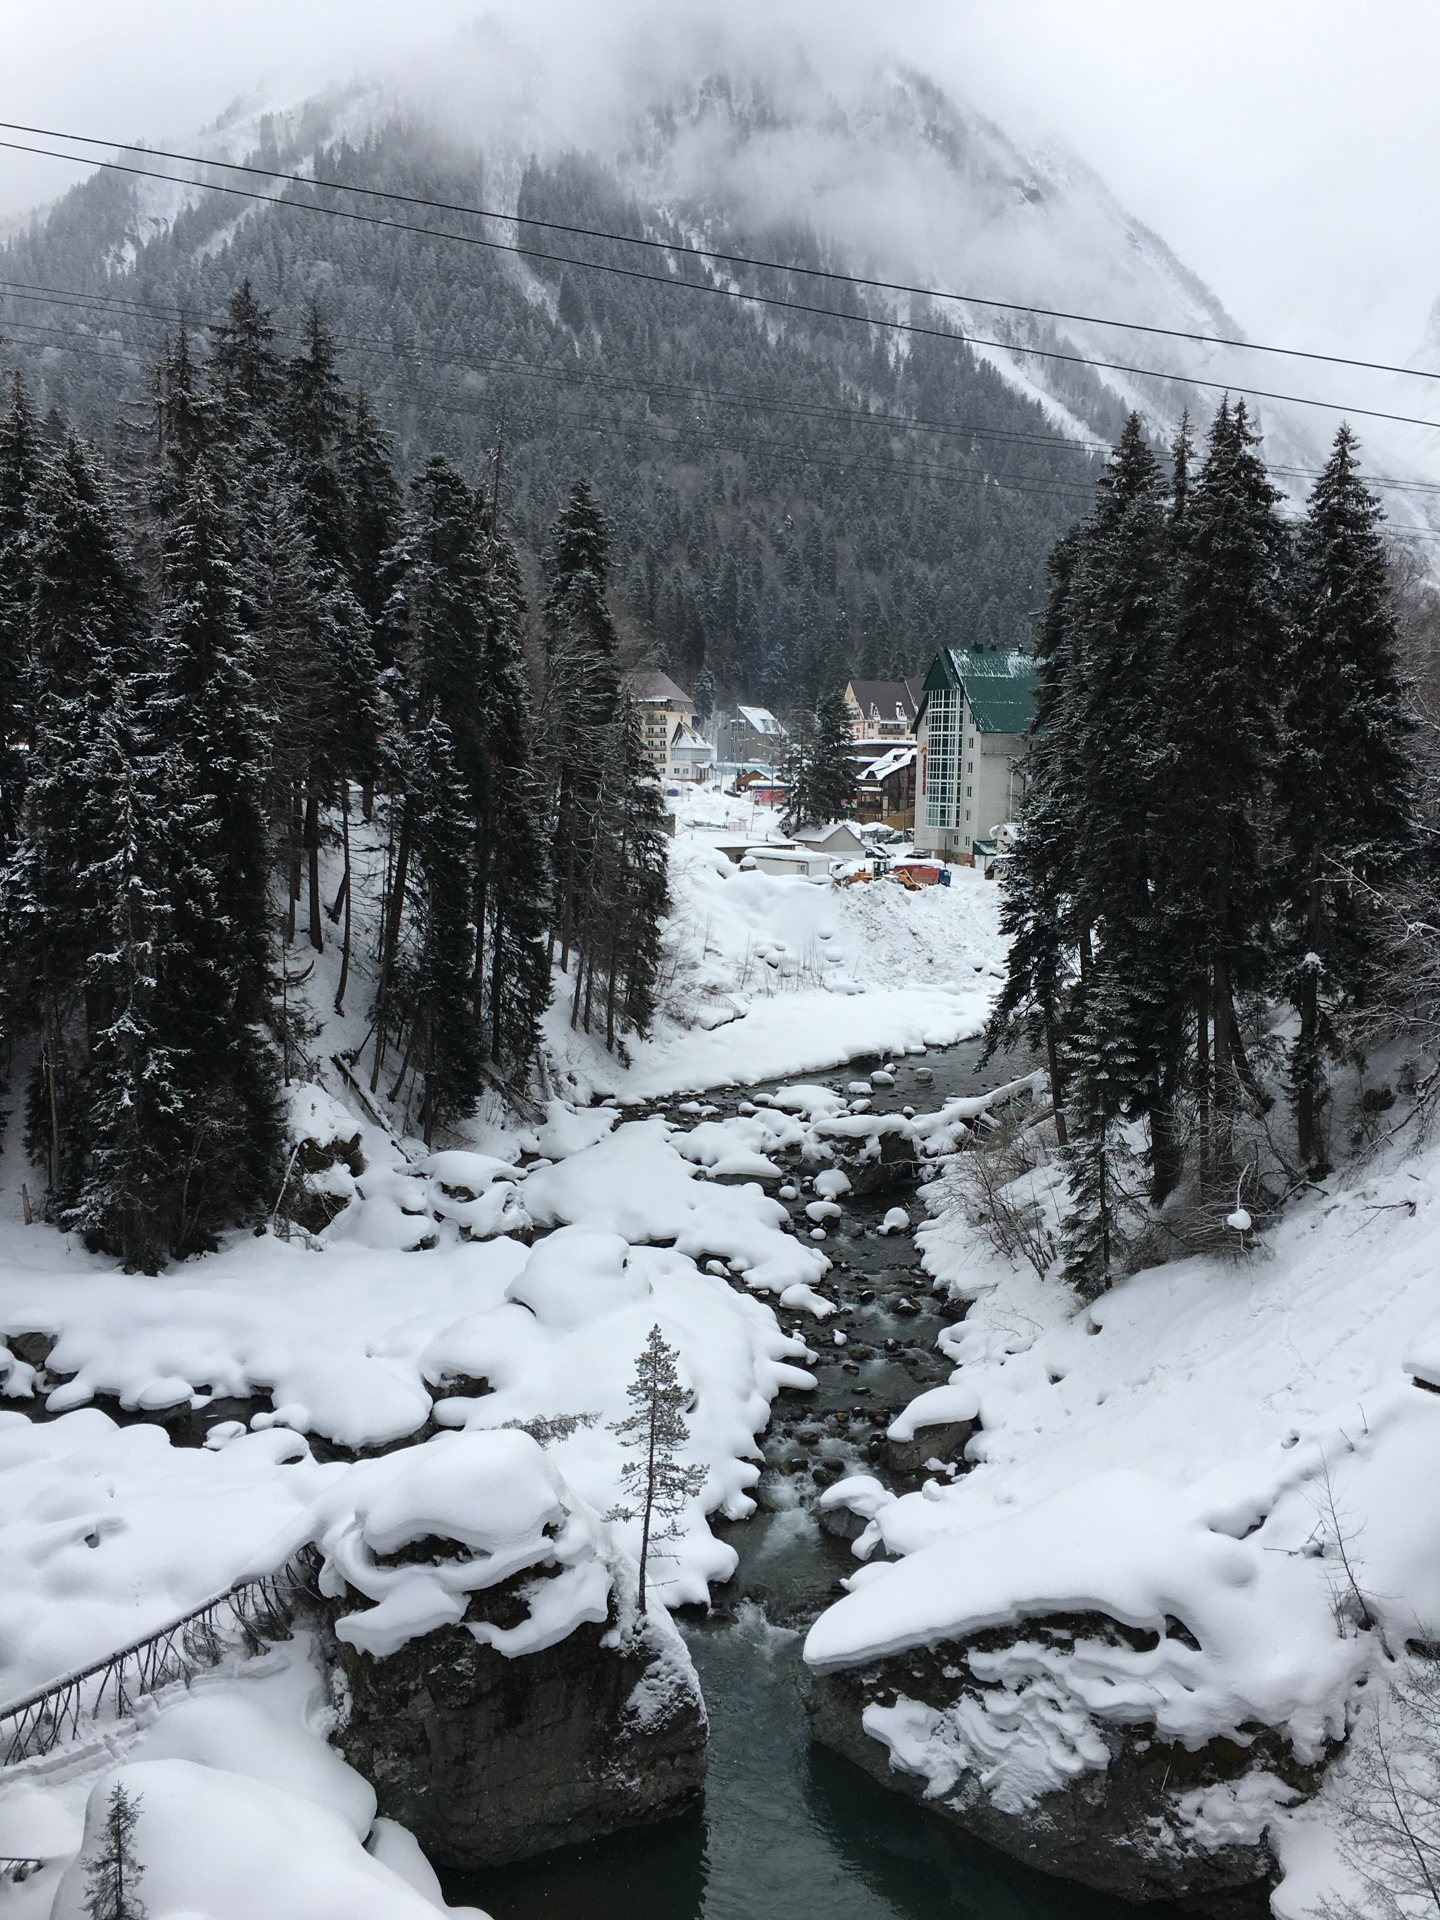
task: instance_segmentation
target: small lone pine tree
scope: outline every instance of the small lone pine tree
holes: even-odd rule
[[[87,1891],[83,1905],[92,1920],[145,1920],[146,1909],[133,1889],[144,1871],[135,1852],[133,1842],[142,1796],[131,1797],[120,1782],[111,1791],[98,1854],[87,1866]]]
[[[639,1358],[635,1379],[626,1391],[633,1410],[625,1419],[611,1423],[611,1428],[636,1455],[623,1468],[622,1481],[628,1503],[616,1504],[608,1518],[642,1521],[642,1537],[639,1564],[638,1607],[640,1621],[645,1619],[647,1567],[651,1542],[678,1536],[678,1521],[687,1500],[699,1492],[707,1476],[704,1467],[681,1465],[676,1456],[690,1435],[682,1414],[687,1396],[676,1371],[677,1353],[664,1340],[659,1325],[654,1325]]]

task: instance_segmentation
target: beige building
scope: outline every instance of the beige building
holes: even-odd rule
[[[663,780],[699,780],[708,776],[715,754],[696,729],[693,698],[659,671],[641,671],[628,676],[628,690],[638,712],[644,753],[658,777]]]
[[[917,849],[964,861],[993,851],[998,828],[1019,818],[1024,792],[1023,764],[1034,707],[1037,678],[1034,660],[1016,650],[946,648],[937,655],[926,677],[916,725],[920,767],[914,840]]]

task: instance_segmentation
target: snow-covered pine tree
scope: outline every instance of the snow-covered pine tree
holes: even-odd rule
[[[413,1064],[420,1086],[420,1129],[428,1147],[437,1127],[445,1127],[472,1111],[481,1089],[484,1048],[473,987],[475,929],[472,914],[475,827],[465,777],[458,764],[449,727],[433,710],[428,721],[409,735],[406,807],[414,832],[413,948],[396,986],[408,1027],[406,1059]]]
[[[129,1795],[122,1783],[116,1783],[110,1794],[99,1851],[87,1865],[84,1910],[92,1920],[146,1920],[146,1910],[135,1889],[144,1872],[133,1842],[144,1797]]]
[[[600,764],[590,868],[574,931],[575,971],[571,999],[571,1023],[590,1033],[603,1017],[607,1046],[613,1048],[627,1030],[648,1031],[655,1009],[660,966],[662,920],[668,909],[668,841],[663,793],[643,752],[638,717],[628,700],[604,741],[604,758]]]
[[[1405,744],[1411,726],[1400,680],[1396,627],[1378,500],[1360,477],[1354,435],[1342,424],[1327,463],[1313,489],[1298,541],[1293,620],[1283,661],[1283,733],[1275,780],[1278,880],[1283,916],[1286,989],[1300,1020],[1290,1059],[1290,1082],[1301,1162],[1316,1171],[1326,1163],[1323,1115],[1328,1096],[1327,1058],[1341,1050],[1343,1009],[1364,997],[1379,956],[1383,922],[1377,894],[1416,845],[1416,831]]]
[[[1084,538],[1083,524],[1068,530],[1049,555],[1047,603],[1037,633],[1037,698],[1026,765],[1028,786],[1021,824],[1000,904],[1001,927],[1008,937],[1006,978],[986,1029],[986,1055],[1018,1043],[1045,1052],[1059,1143],[1066,1142],[1065,1085],[1066,1049],[1078,979],[1077,897],[1080,859],[1077,835],[1077,794],[1085,776],[1073,753],[1076,731],[1069,714],[1078,690],[1070,593]]]
[[[63,1219],[90,1247],[117,1255],[127,1270],[157,1274],[173,1250],[187,1178],[187,1096],[181,1081],[176,956],[177,826],[182,826],[171,773],[134,706],[142,685],[123,681],[103,715],[86,761],[85,863],[75,877],[86,905],[84,990],[89,1036],[85,1096],[83,1172],[75,1201]]]
[[[84,995],[87,917],[93,902],[81,883],[89,858],[86,826],[90,797],[86,771],[103,716],[112,709],[120,683],[141,666],[145,611],[140,578],[105,476],[94,456],[72,435],[43,466],[30,499],[28,521],[30,591],[25,694],[31,725],[24,807],[4,887],[6,1002],[11,1032],[28,1026],[39,1035],[39,1057],[28,1100],[27,1146],[47,1166],[50,1209],[61,1213],[73,1198],[85,1151],[84,1075],[88,1052]]]
[[[618,1031],[648,1032],[655,1013],[661,968],[663,923],[670,906],[668,856],[670,838],[662,789],[643,753],[638,717],[633,706],[628,704],[623,717],[623,758],[625,772],[622,805],[626,859],[621,924],[606,1006],[607,1047],[614,1047]]]
[[[402,505],[401,489],[396,477],[393,445],[381,426],[369,396],[361,391],[349,401],[343,428],[340,456],[348,500],[349,540],[352,588],[367,616],[378,630],[384,609],[383,559],[397,538]]]
[[[645,1618],[648,1566],[653,1542],[676,1537],[686,1504],[702,1489],[707,1475],[704,1467],[681,1465],[679,1455],[690,1435],[684,1417],[689,1395],[679,1380],[676,1351],[665,1341],[660,1326],[654,1325],[638,1358],[636,1376],[626,1391],[633,1412],[610,1426],[633,1456],[622,1469],[623,1501],[610,1510],[610,1518],[642,1520],[637,1611],[642,1626]]]
[[[284,372],[280,355],[274,349],[276,330],[270,313],[255,298],[248,278],[228,302],[225,321],[214,329],[211,371],[221,437],[233,448],[239,447],[260,425],[270,426],[284,391]]]
[[[27,756],[17,744],[29,731],[27,676],[30,636],[31,560],[30,501],[40,475],[41,447],[39,432],[23,381],[16,374],[11,380],[9,409],[0,421],[0,860],[7,856],[15,841],[23,798]]]
[[[1263,985],[1273,972],[1266,848],[1267,779],[1276,742],[1277,668],[1285,638],[1292,547],[1244,402],[1223,404],[1210,431],[1205,460],[1185,505],[1177,567],[1175,614],[1162,685],[1164,759],[1152,870],[1165,882],[1160,904],[1177,973],[1191,997],[1203,1131],[1213,1103],[1232,1108],[1248,1069],[1235,1015],[1236,994]]]
[[[1153,1198],[1163,1201],[1180,1176],[1176,1106],[1185,1051],[1184,1015],[1190,998],[1167,944],[1167,924],[1158,907],[1163,876],[1155,871],[1155,829],[1167,770],[1159,739],[1163,686],[1171,638],[1171,521],[1164,477],[1132,413],[1097,491],[1097,505],[1081,531],[1070,592],[1071,626],[1063,752],[1071,772],[1077,926],[1109,984],[1103,996],[1106,1029],[1080,1041],[1082,1053],[1104,1046],[1109,1056],[1107,1110],[1149,1118]]]
[[[389,748],[391,781],[389,878],[382,914],[372,1085],[377,1085],[386,1049],[416,1011],[403,991],[405,982],[397,968],[411,903],[411,869],[417,853],[424,802],[410,784],[433,759],[432,721],[445,720],[444,755],[462,783],[470,828],[470,854],[456,906],[472,929],[467,991],[475,998],[480,935],[476,915],[479,848],[475,823],[488,783],[480,688],[488,605],[473,493],[447,459],[437,456],[412,480],[398,539],[383,563],[386,598],[383,649],[396,663],[396,698],[401,724]],[[412,1030],[403,1058],[410,1063],[417,1034]]]
[[[192,472],[179,505],[164,527],[158,663],[149,695],[149,718],[165,748],[176,799],[174,933],[179,954],[167,1006],[169,1044],[180,1051],[186,1100],[184,1145],[190,1181],[174,1225],[173,1251],[179,1256],[212,1244],[216,1232],[273,1195],[281,1136],[277,1065],[266,1031],[271,1016],[274,957],[269,901],[270,851],[263,799],[272,716],[258,686],[259,645],[242,624],[242,596],[233,557],[235,535],[204,465]]]
[[[493,501],[486,512],[481,534],[489,588],[481,682],[484,695],[489,776],[478,828],[481,848],[483,905],[477,912],[477,962],[486,972],[484,991],[490,1054],[503,1079],[513,1084],[528,1071],[539,1045],[539,1023],[552,995],[547,943],[552,907],[550,857],[541,777],[533,759],[533,732],[523,658],[525,611],[523,578],[513,546],[496,525]]]
[[[857,783],[853,730],[841,686],[827,684],[797,730],[793,751],[787,764],[788,791],[786,811],[781,825],[790,834],[803,827],[829,824],[854,810]]]
[[[708,723],[716,705],[716,685],[714,676],[708,666],[703,668],[694,680],[693,689],[694,708],[697,720],[702,726]],[[732,576],[734,571],[732,563],[729,570]]]
[[[554,823],[555,925],[562,967],[568,966],[570,949],[585,905],[599,823],[599,766],[606,756],[606,742],[620,712],[621,692],[617,644],[608,598],[611,529],[585,478],[574,480],[567,502],[552,530],[546,566],[546,593],[542,611],[545,674],[540,719],[540,745],[551,792]]]
[[[351,542],[351,504],[346,483],[347,439],[351,423],[351,409],[339,374],[337,346],[317,303],[311,301],[302,324],[300,352],[282,363],[282,386],[276,411],[303,524],[317,565],[329,586],[341,578],[352,582],[356,568]]]

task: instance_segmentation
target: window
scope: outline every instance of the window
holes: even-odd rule
[[[973,798],[973,787],[967,785],[966,790],[966,798]]]
[[[967,761],[966,766],[966,773],[973,773],[973,761]]]
[[[958,789],[960,724],[963,698],[955,689],[938,689],[931,693],[927,710],[928,748],[925,773],[926,825],[932,828],[953,828],[957,825],[956,812]]]

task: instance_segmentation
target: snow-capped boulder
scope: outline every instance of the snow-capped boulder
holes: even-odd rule
[[[697,1681],[682,1641],[661,1610],[641,1624],[634,1615],[634,1565],[615,1547],[605,1523],[568,1485],[529,1433],[506,1429],[441,1434],[423,1445],[358,1466],[338,1493],[321,1541],[326,1557],[321,1577],[343,1714],[337,1740],[349,1763],[374,1784],[381,1813],[407,1826],[434,1860],[461,1868],[491,1865],[683,1812],[697,1801],[705,1775],[705,1718]]]

